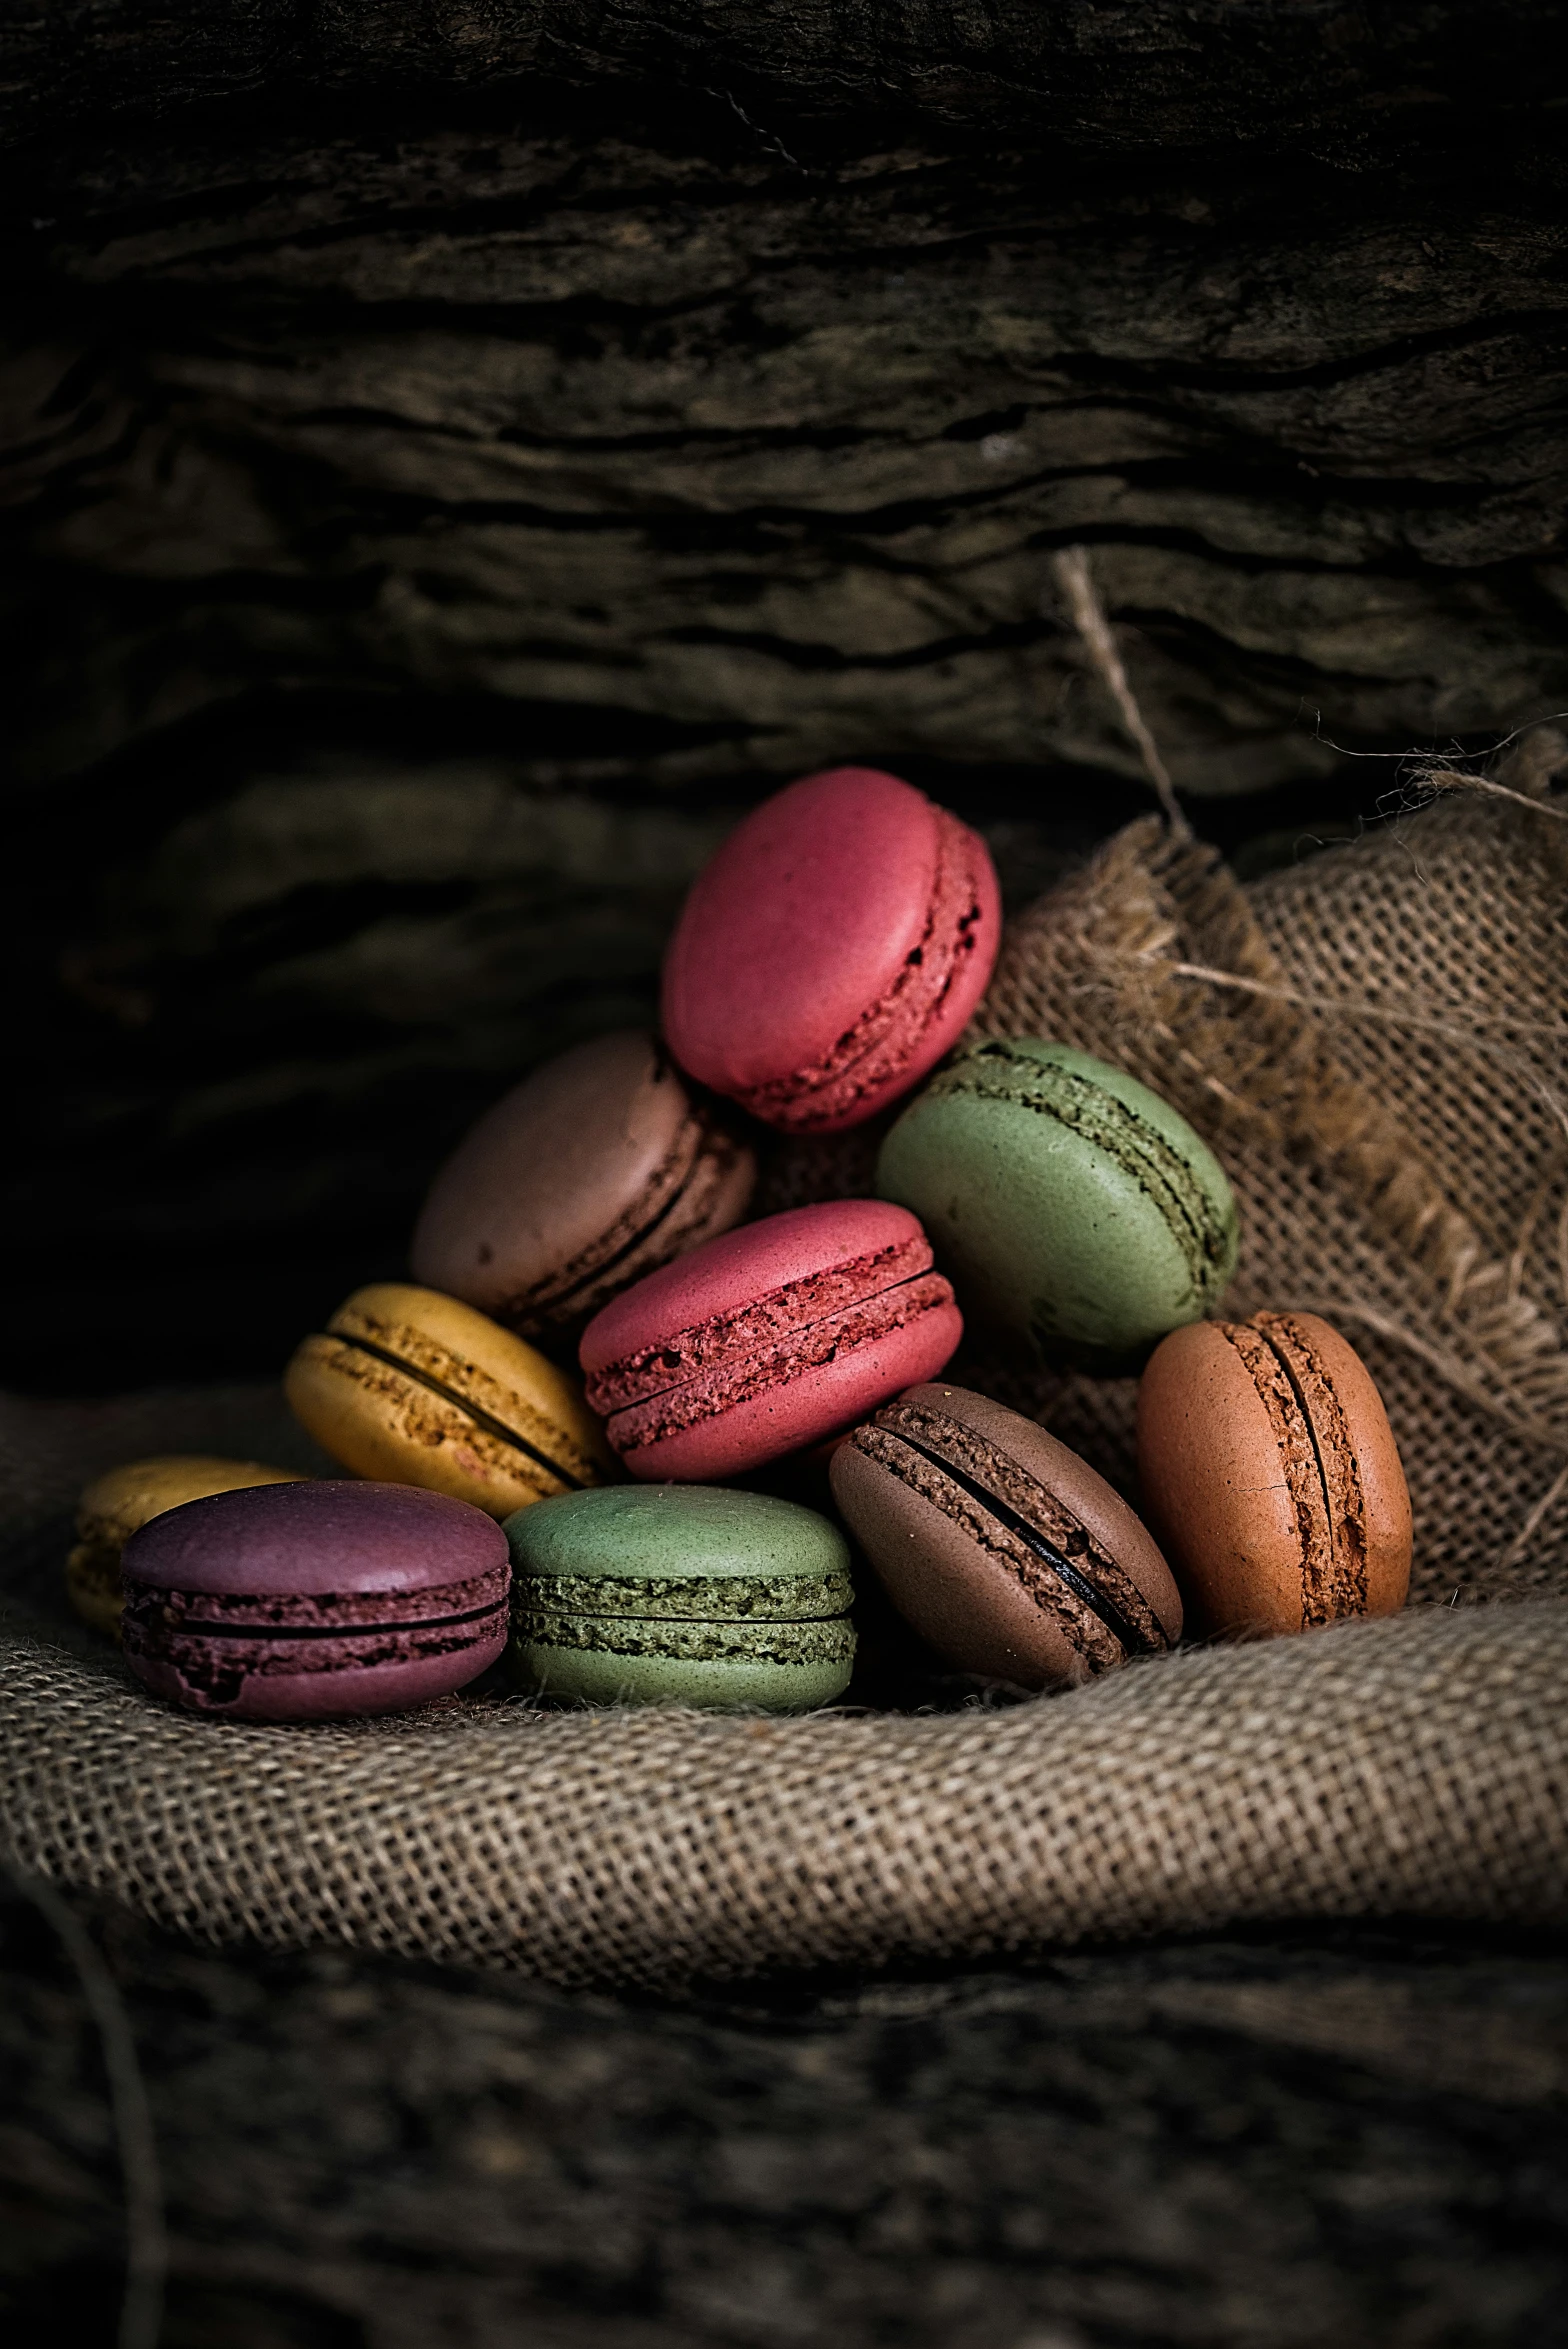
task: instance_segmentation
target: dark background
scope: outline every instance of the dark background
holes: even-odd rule
[[[1087,543],[1141,697],[1202,830],[1258,864],[1376,813],[1408,750],[1483,746],[1568,702],[1564,538],[1564,10],[1546,5],[891,7],[161,7],[0,7],[3,570],[11,1031],[27,1118],[4,1180],[15,1250],[2,1377],[34,1392],[104,1392],[151,1378],[265,1373],[360,1279],[397,1270],[425,1179],[470,1115],[542,1052],[648,1009],[661,939],[689,875],[737,809],[816,763],[888,763],[986,825],[1015,903],[1145,802],[1134,761],[1052,590],[1051,552]]]
[[[0,0],[0,231],[7,1005],[20,1119],[3,1178],[12,1245],[3,1381],[45,1395],[268,1372],[351,1284],[397,1267],[423,1181],[469,1115],[542,1052],[648,1008],[661,939],[689,876],[732,815],[791,774],[843,757],[889,763],[985,825],[1016,903],[1146,803],[1133,761],[1051,590],[1051,552],[1088,544],[1133,677],[1200,829],[1256,871],[1379,815],[1413,749],[1476,748],[1568,703],[1563,8],[1544,4],[830,5],[46,5]],[[652,2007],[344,1955],[214,1957],[91,1911],[137,2032],[169,2181],[172,2348],[942,2344],[944,2349],[1540,2344],[1565,2332],[1563,2124],[1568,1973],[1557,1949],[1359,1928],[1065,1958],[1031,1973],[916,1985],[781,1985]],[[20,1892],[0,1903],[0,2282],[16,2337],[112,2338],[122,2238],[101,2053],[60,1943]]]

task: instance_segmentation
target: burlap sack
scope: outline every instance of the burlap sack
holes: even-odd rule
[[[979,1027],[1063,1036],[1132,1069],[1178,1103],[1218,1149],[1236,1183],[1245,1236],[1232,1307],[1310,1306],[1346,1328],[1380,1379],[1412,1485],[1418,1550],[1411,1609],[1396,1621],[1148,1662],[1067,1696],[939,1714],[833,1714],[791,1723],[657,1714],[546,1715],[518,1701],[458,1699],[405,1722],[290,1730],[198,1723],[146,1702],[110,1658],[35,1611],[57,1571],[71,1487],[110,1458],[181,1441],[279,1454],[269,1403],[245,1396],[149,1399],[113,1414],[16,1408],[9,1423],[13,1600],[0,1662],[0,1750],[8,1850],[23,1868],[110,1891],[193,1935],[368,1946],[522,1967],[560,1980],[659,1983],[772,1968],[919,1963],[1236,1920],[1380,1912],[1546,1921],[1568,1912],[1568,1053],[1567,826],[1504,800],[1459,798],[1243,890],[1212,854],[1140,822],[1012,927]],[[974,1361],[966,1375],[1037,1412],[1125,1484],[1130,1474],[1131,1382],[1029,1379]],[[764,1205],[866,1185],[870,1136],[781,1151]],[[1539,798],[1564,748],[1538,736],[1507,780]]]

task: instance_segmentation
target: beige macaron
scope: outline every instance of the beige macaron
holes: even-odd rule
[[[75,1522],[76,1541],[66,1560],[66,1590],[75,1613],[92,1628],[118,1640],[123,1599],[120,1574],[121,1552],[132,1534],[154,1518],[189,1501],[239,1489],[308,1479],[293,1472],[257,1463],[200,1455],[171,1455],[148,1458],[111,1469],[90,1483],[80,1495]]]
[[[612,1481],[618,1475],[599,1423],[585,1405],[579,1384],[528,1344],[473,1308],[440,1292],[407,1284],[379,1283],[355,1291],[329,1320],[326,1330],[301,1342],[284,1376],[287,1399],[302,1424],[333,1457],[362,1477],[425,1487],[473,1503],[499,1519],[539,1499]]]

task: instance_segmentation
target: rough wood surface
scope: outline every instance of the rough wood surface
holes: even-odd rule
[[[789,1988],[755,2000],[660,2009],[545,1992],[517,1981],[322,1956],[285,1961],[219,1957],[179,1948],[102,1911],[88,1918],[117,1975],[140,2047],[167,2181],[173,2260],[165,2349],[512,2349],[782,2349],[827,2339],[848,2349],[1122,2349],[1131,2342],[1227,2349],[1531,2349],[1560,2335],[1568,2294],[1563,2092],[1568,2082],[1568,1972],[1561,1957],[1429,1934],[1200,1942],[943,1983]],[[17,1896],[0,1899],[0,2300],[16,2339],[111,2339],[122,2266],[121,2196],[97,2037],[57,1939]]]
[[[1133,758],[1084,674],[1048,571],[1053,547],[1084,539],[1179,783],[1200,792],[1245,790],[1333,768],[1332,743],[1406,746],[1518,723],[1568,702],[1563,545],[1564,223],[1557,187],[1526,184],[1514,154],[1422,159],[1353,174],[1295,159],[1184,171],[1167,163],[1051,165],[1029,151],[860,153],[807,177],[721,122],[660,129],[591,112],[576,120],[381,123],[358,136],[326,128],[153,136],[33,158],[7,271],[14,353],[5,376],[22,772],[44,781],[249,696],[328,691],[417,697],[504,724],[541,778],[669,788],[785,776],[845,752],[1026,769],[1048,759],[1132,771]]]

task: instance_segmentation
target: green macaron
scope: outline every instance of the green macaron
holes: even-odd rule
[[[1036,1038],[1015,1038],[974,1045],[936,1076],[895,1122],[879,1153],[878,1193],[918,1215],[967,1318],[981,1332],[1050,1363],[1110,1370],[1133,1367],[1172,1328],[1199,1319],[1217,1302],[1235,1267],[1239,1233],[1231,1188],[1217,1159],[1178,1112],[1134,1077],[1070,1047]]]
[[[847,1546],[835,1527],[813,1510],[772,1497],[693,1484],[588,1489],[532,1505],[504,1521],[513,1557],[511,1658],[515,1677],[530,1690],[581,1705],[679,1703],[706,1709],[804,1712],[840,1696],[850,1677],[856,1639],[847,1612],[853,1597]]]

